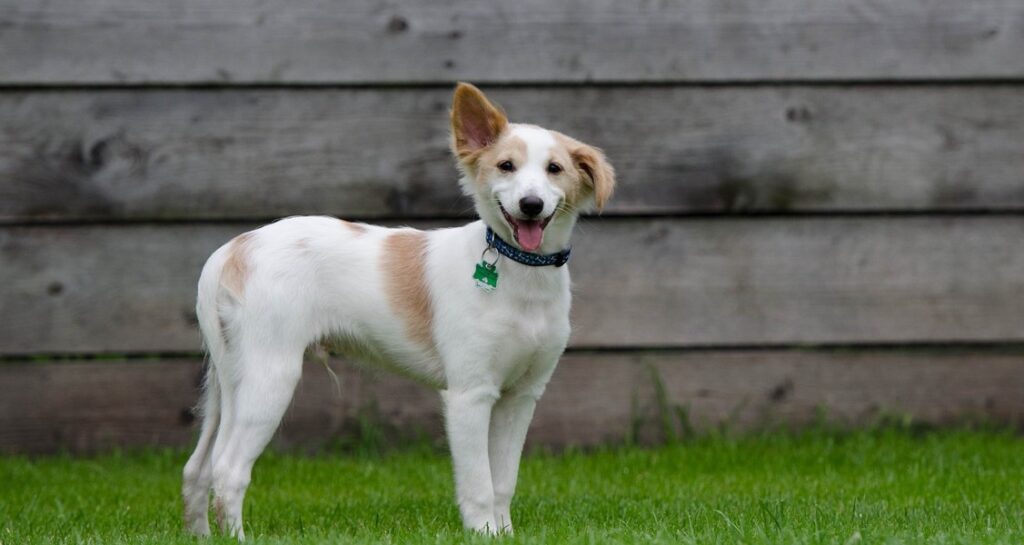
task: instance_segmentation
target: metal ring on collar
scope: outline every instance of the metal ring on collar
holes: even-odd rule
[[[498,251],[493,244],[489,244],[483,251],[481,255],[481,261],[491,266],[495,266],[501,255]],[[488,251],[493,251],[495,256],[493,261],[489,263],[486,260],[486,255]]]

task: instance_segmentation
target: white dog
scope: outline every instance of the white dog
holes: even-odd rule
[[[480,220],[458,228],[425,231],[379,227],[327,217],[291,217],[238,236],[214,252],[204,266],[198,285],[197,313],[209,358],[200,439],[184,470],[183,490],[186,526],[197,535],[209,535],[209,493],[212,486],[218,520],[223,529],[243,540],[242,504],[254,463],[270,440],[290,402],[301,373],[305,348],[326,338],[352,356],[414,377],[441,390],[454,470],[457,500],[465,527],[486,533],[511,532],[510,510],[522,448],[535,407],[569,339],[570,280],[567,268],[571,234],[579,212],[603,206],[613,191],[615,173],[599,150],[553,131],[530,125],[514,124],[473,85],[457,85],[451,115],[453,151],[457,157],[463,191],[473,198]]]

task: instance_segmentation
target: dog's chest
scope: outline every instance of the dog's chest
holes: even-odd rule
[[[552,267],[528,267],[503,257],[498,260],[496,286],[491,290],[481,289],[473,280],[473,270],[480,263],[485,229],[481,222],[437,234],[430,259],[433,301],[436,308],[434,328],[449,381],[454,377],[483,376],[506,388],[514,386],[532,370],[548,369],[556,362],[569,337],[570,281],[567,269]]]
[[[488,332],[493,344],[490,352],[492,359],[490,364],[506,386],[510,386],[536,366],[551,365],[564,348],[569,336],[568,303],[557,298],[525,303],[521,301],[490,313]]]

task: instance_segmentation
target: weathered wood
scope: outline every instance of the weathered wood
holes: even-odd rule
[[[0,365],[0,452],[50,452],[60,449],[81,452],[145,445],[186,446],[194,440],[193,407],[198,403],[203,363],[197,358],[147,361],[39,362]],[[337,366],[341,388],[336,389],[330,375],[316,363],[308,363],[293,405],[286,415],[278,445],[294,445],[321,442],[353,432],[360,418],[404,430],[417,430],[425,434],[439,435],[436,394],[415,384],[391,377],[384,380],[350,366]]]
[[[564,358],[539,406],[528,440],[535,446],[593,445],[636,437],[648,442],[663,436],[665,422],[679,433],[686,429],[681,413],[686,411],[689,425],[699,430],[722,424],[738,429],[808,424],[824,414],[833,422],[845,425],[869,423],[888,414],[908,415],[921,422],[942,424],[979,416],[1002,422],[1019,423],[1024,414],[1024,360],[1019,353],[936,351],[725,351],[685,352],[569,353]],[[197,402],[201,361],[185,359],[148,361],[44,362],[0,365],[0,452],[38,453],[62,450],[81,452],[150,445],[190,447],[196,427],[189,409]],[[341,386],[338,391],[327,373],[315,363],[307,363],[304,377],[276,441],[278,446],[306,447],[352,436],[361,421],[398,433],[442,436],[439,398],[433,391],[398,377],[366,373],[334,360]],[[666,394],[659,401],[659,384]]]
[[[1024,216],[925,217],[866,217],[835,218],[679,219],[609,219],[584,222],[576,236],[571,268],[575,285],[573,346],[579,347],[616,347],[846,343],[1021,341],[1024,335]],[[196,282],[203,260],[219,245],[252,226],[246,225],[164,225],[9,227],[0,229],[0,353],[82,353],[196,351],[200,345],[193,312]]]
[[[10,84],[151,83],[302,83],[447,82],[458,79],[492,82],[546,81],[573,82],[769,80],[790,79],[1021,78],[1024,70],[1024,4],[1005,0],[916,0],[882,3],[861,0],[841,3],[788,0],[695,1],[623,4],[612,1],[555,3],[542,0],[496,3],[479,0],[398,1],[384,5],[373,0],[340,3],[321,0],[218,1],[136,2],[129,0],[60,0],[43,3],[15,2],[0,7],[0,82]]]
[[[359,218],[456,216],[472,210],[460,195],[447,145],[449,89],[369,90],[90,92],[4,93],[0,104],[0,221],[111,219],[177,219],[268,218],[301,213],[328,213]],[[1015,86],[872,86],[852,88],[826,87],[499,89],[492,93],[515,118],[558,128],[605,148],[618,170],[620,186],[606,214],[656,214],[690,212],[875,210],[1024,210],[1024,91]]]
[[[536,445],[596,444],[619,440],[628,434],[643,441],[664,438],[666,427],[683,436],[689,426],[698,431],[721,425],[740,431],[779,426],[802,426],[822,420],[842,426],[870,424],[886,417],[908,416],[923,423],[948,424],[971,418],[1018,424],[1024,416],[1024,362],[1020,351],[1003,353],[955,350],[895,350],[826,351],[800,350],[635,351],[623,353],[579,352],[565,355],[539,406],[529,439]]]

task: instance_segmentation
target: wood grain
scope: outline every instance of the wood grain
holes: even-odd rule
[[[128,0],[56,0],[43,3],[13,2],[0,7],[0,82],[7,84],[171,84],[302,83],[360,84],[371,83],[445,83],[460,79],[482,82],[655,82],[799,80],[957,79],[1020,78],[1024,72],[1024,5],[1007,0],[913,0],[883,3],[860,0],[840,3],[791,0],[695,0],[624,5],[610,0],[550,3],[543,0],[497,3],[475,0],[396,1],[385,4],[370,0],[339,3],[320,0],[219,1],[135,2]]]
[[[945,424],[983,416],[993,421],[1018,424],[1024,416],[1024,360],[1021,353],[896,350],[841,351],[776,350],[736,351],[724,350],[617,353],[578,352],[565,355],[539,406],[529,435],[529,445],[555,447],[621,442],[631,437],[647,443],[664,439],[667,424],[678,436],[686,432],[685,422],[698,431],[721,425],[737,430],[806,425],[824,416],[838,425],[866,424],[894,415],[932,424]],[[191,447],[196,426],[189,410],[197,401],[201,362],[194,359],[143,361],[45,362],[0,365],[0,453],[90,452],[149,445]],[[339,391],[318,363],[307,363],[302,382],[275,442],[278,447],[306,448],[355,437],[361,420],[392,434],[441,438],[443,430],[438,395],[429,389],[394,376],[368,373],[336,360],[330,363],[342,379]],[[665,395],[659,400],[659,384]]]
[[[308,213],[325,213],[358,218],[450,217],[469,214],[472,208],[460,195],[447,141],[450,89],[368,89],[364,90],[16,92],[0,93],[0,221],[254,219]],[[604,148],[618,171],[619,187],[605,215],[880,210],[1024,210],[1024,96],[1017,86],[871,86],[863,87],[532,88],[495,90],[491,94],[516,119],[556,128]]]
[[[584,221],[576,236],[571,268],[575,287],[572,346],[580,347],[616,347],[1021,341],[1024,335],[1024,216],[930,217],[867,217],[831,218],[609,219]],[[0,354],[53,353],[193,352],[200,348],[193,310],[196,283],[202,263],[216,247],[254,225],[164,225],[7,227],[0,230]]]

